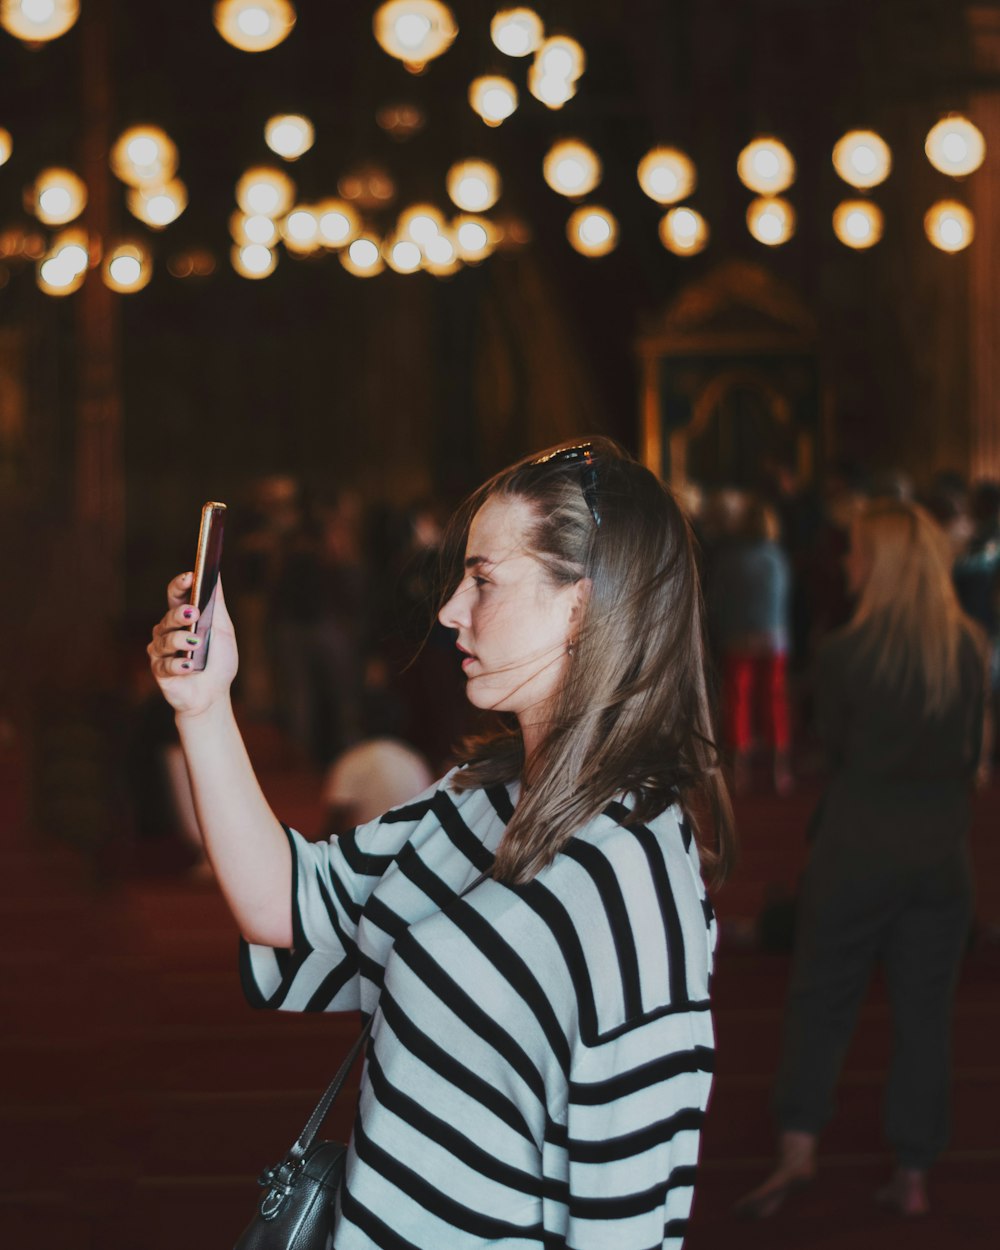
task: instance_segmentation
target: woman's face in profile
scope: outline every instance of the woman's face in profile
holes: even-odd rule
[[[570,661],[566,650],[573,637],[583,582],[555,586],[541,562],[530,551],[527,535],[535,516],[530,505],[521,499],[496,497],[487,501],[472,520],[466,549],[464,578],[438,616],[444,626],[458,631],[457,646],[464,655],[462,666],[467,678],[467,697],[478,708],[514,713],[521,718],[542,712],[560,686]]]

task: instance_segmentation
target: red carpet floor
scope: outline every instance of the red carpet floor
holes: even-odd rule
[[[15,741],[0,745],[0,1002],[2,1006],[0,1244],[23,1250],[228,1250],[252,1208],[256,1174],[290,1143],[356,1030],[356,1020],[336,1017],[274,1017],[249,1011],[238,988],[233,927],[212,884],[181,873],[132,871],[112,885],[96,885],[78,854],[43,842],[29,828],[23,801],[25,764]],[[689,1250],[846,1248],[861,1250],[904,1243],[909,1250],[997,1245],[993,1216],[1000,1178],[1000,866],[1000,787],[980,798],[974,837],[981,933],[965,961],[956,1014],[954,1127],[952,1143],[933,1176],[931,1217],[906,1223],[877,1209],[870,1196],[891,1168],[879,1127],[881,1085],[889,1046],[887,1011],[881,988],[873,985],[842,1080],[836,1119],[824,1139],[820,1178],[778,1217],[761,1224],[742,1223],[731,1216],[732,1201],[763,1177],[772,1149],[767,1104],[788,966],[787,956],[722,945],[716,982],[719,1071],[705,1137]],[[743,853],[737,875],[716,900],[728,930],[757,913],[770,887],[793,885],[804,858],[803,831],[816,791],[806,787],[789,799],[749,798],[739,805]],[[290,761],[272,735],[257,730],[251,744],[268,794],[283,817],[307,830],[317,826],[316,778]],[[332,1136],[348,1133],[348,1102],[328,1127]]]

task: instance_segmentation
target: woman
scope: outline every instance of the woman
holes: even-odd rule
[[[175,708],[210,857],[243,936],[242,973],[249,1001],[269,1009],[361,1011],[375,1016],[333,1239],[336,1249],[584,1246],[634,1250],[681,1243],[690,1209],[699,1133],[711,1081],[713,1038],[707,998],[716,924],[700,878],[701,861],[721,877],[731,857],[731,820],[713,746],[705,689],[700,599],[689,531],[676,503],[655,478],[605,439],[520,461],[478,490],[455,522],[462,566],[439,620],[456,634],[471,703],[502,714],[500,728],[470,746],[466,762],[418,799],[328,844],[311,844],[281,826],[261,794],[232,718],[227,692],[236,670],[235,639],[223,604],[217,609],[209,663],[201,676],[183,668],[193,611],[183,603],[190,575],[175,579],[150,649],[154,672]],[[691,805],[714,812],[719,844],[713,851],[694,830]]]
[[[790,571],[787,557],[781,546],[777,513],[760,500],[751,500],[739,534],[720,548],[712,566],[707,593],[709,631],[721,663],[723,681],[726,741],[733,753],[733,775],[736,791],[746,790],[750,784],[752,747],[757,727],[769,753],[776,793],[788,794],[794,785],[790,764],[790,726],[786,677],[789,636]]]
[[[905,1215],[927,1212],[926,1172],[945,1143],[947,1132],[951,1001],[972,916],[972,891],[967,846],[971,793],[983,742],[985,677],[984,647],[976,627],[961,611],[952,587],[947,539],[928,514],[914,504],[886,501],[870,504],[854,522],[845,567],[851,592],[859,597],[853,618],[822,647],[818,662],[817,715],[835,773],[818,814],[800,898],[794,961],[774,1104],[780,1131],[777,1167],[767,1180],[738,1204],[743,1214],[765,1216],[775,1212],[789,1192],[814,1177],[818,1134],[830,1116],[836,1079],[873,966],[880,959],[884,967],[893,1017],[893,1050],[885,1101],[885,1130],[898,1164],[880,1199]]]

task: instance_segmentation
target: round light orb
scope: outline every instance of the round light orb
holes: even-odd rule
[[[942,200],[934,204],[925,215],[924,222],[925,233],[932,244],[941,250],[950,253],[955,253],[963,250],[973,241],[975,230],[974,218],[969,209],[962,203],[952,200]]]
[[[87,265],[80,267],[77,257],[67,249],[62,248],[48,252],[42,257],[36,266],[36,283],[45,294],[60,296],[72,294],[82,286],[87,272]]]
[[[278,229],[273,219],[263,214],[245,214],[238,210],[230,217],[230,230],[235,242],[241,245],[252,243],[270,247],[277,241]]]
[[[486,218],[473,215],[464,215],[454,218],[450,226],[457,253],[460,259],[466,262],[475,263],[484,259],[492,253],[498,241],[498,232],[493,223]]]
[[[163,229],[177,219],[184,211],[189,201],[185,184],[179,179],[174,179],[167,184],[157,187],[130,188],[126,196],[127,207],[132,214],[147,225],[154,229]]]
[[[863,250],[874,246],[882,237],[884,226],[884,219],[881,208],[867,200],[845,200],[838,205],[833,214],[833,229],[838,239],[847,246],[856,250]]]
[[[277,263],[277,255],[275,251],[261,244],[251,242],[241,246],[237,244],[231,249],[231,262],[234,268],[240,275],[249,279],[263,279],[273,272]]]
[[[760,197],[754,199],[748,207],[746,217],[748,228],[754,238],[767,246],[781,246],[794,235],[796,220],[794,209],[789,202],[779,197]]]
[[[497,75],[477,77],[471,84],[469,90],[469,102],[472,108],[488,126],[497,127],[517,109],[518,95],[516,86],[508,79]]]
[[[89,268],[90,260],[89,248],[86,237],[79,231],[71,234],[61,236],[54,240],[51,252],[60,265],[65,267],[75,275],[84,273]]]
[[[553,144],[543,161],[543,175],[547,184],[559,194],[570,197],[576,197],[588,194],[601,181],[602,169],[600,159],[590,147],[577,140],[566,140]]]
[[[970,174],[980,167],[985,157],[985,141],[982,133],[968,118],[955,114],[942,119],[928,133],[925,143],[925,152],[930,163],[941,172],[954,177],[960,177]]]
[[[749,189],[761,195],[776,195],[787,189],[795,180],[797,166],[788,148],[778,139],[771,137],[763,137],[754,140],[741,151],[737,163],[737,172],[742,183]]]
[[[543,76],[574,82],[582,75],[586,66],[586,57],[582,47],[576,40],[566,36],[560,35],[545,39],[539,47],[535,55],[535,64]]]
[[[409,207],[400,214],[397,224],[399,238],[408,238],[423,249],[427,243],[444,229],[444,216],[433,204],[419,203]]]
[[[265,125],[265,141],[270,149],[285,160],[295,161],[312,147],[314,142],[314,128],[310,120],[304,116],[296,114],[282,114],[271,117]]]
[[[544,28],[541,18],[532,9],[524,7],[499,10],[491,20],[490,32],[493,43],[504,54],[513,57],[523,57],[529,55],[538,49],[544,37]]]
[[[282,222],[281,230],[286,246],[289,250],[299,254],[307,254],[317,251],[323,244],[319,229],[319,220],[315,209],[304,205],[298,205],[289,212]]]
[[[457,252],[456,246],[446,233],[440,232],[428,240],[423,250],[427,260],[436,265],[449,266],[455,259]]]
[[[264,52],[277,46],[291,33],[296,21],[295,6],[286,0],[218,0],[213,9],[213,21],[218,32],[226,41],[239,50],[252,53]]]
[[[121,181],[131,186],[150,186],[169,182],[175,175],[178,163],[177,147],[165,132],[159,127],[142,125],[130,127],[121,134],[113,146],[110,157],[111,170]]]
[[[290,209],[295,193],[295,183],[282,171],[273,167],[259,166],[247,170],[236,185],[236,199],[240,208],[249,215],[262,215],[273,218],[280,216]]]
[[[0,166],[6,163],[9,159],[12,153],[13,147],[13,142],[12,137],[9,131],[0,126]]]
[[[676,148],[660,146],[649,150],[639,163],[637,173],[639,184],[646,195],[660,204],[672,204],[687,198],[696,187],[696,167],[685,153]]]
[[[427,242],[423,249],[425,271],[439,277],[449,276],[461,268],[461,263],[457,241],[451,231],[446,227]]]
[[[429,62],[447,51],[458,32],[454,17],[450,9],[438,0],[389,0],[377,9],[373,18],[373,29],[376,40],[387,54],[403,62],[410,69],[418,73]]]
[[[417,244],[409,239],[398,239],[384,249],[385,261],[396,272],[404,274],[413,273],[420,269],[423,259],[422,251]]]
[[[687,205],[671,209],[661,220],[659,230],[661,241],[668,250],[678,255],[693,255],[702,251],[708,243],[709,231],[707,223],[701,214]]]
[[[108,287],[121,293],[132,293],[142,289],[148,284],[152,276],[152,261],[146,249],[139,243],[129,241],[119,243],[110,249],[105,257],[102,269],[102,278]]]
[[[619,231],[617,219],[605,208],[593,205],[578,207],[571,215],[567,224],[567,236],[570,243],[576,251],[587,257],[598,257],[606,255],[615,249],[618,241]]]
[[[891,152],[887,144],[876,132],[868,130],[855,130],[847,133],[834,146],[832,159],[836,172],[848,184],[859,189],[868,189],[880,184],[888,177],[892,166]]]
[[[501,189],[501,182],[499,174],[495,167],[487,162],[476,160],[466,160],[455,163],[448,171],[446,183],[449,196],[461,210],[475,213],[485,211],[494,205],[499,197]]]
[[[552,110],[562,108],[576,93],[575,81],[552,75],[545,75],[537,63],[533,63],[528,71],[528,87],[531,95]]]
[[[64,225],[79,216],[87,203],[87,189],[82,179],[68,169],[53,167],[42,171],[35,180],[31,196],[33,210],[38,220],[47,225]]]
[[[360,222],[356,213],[352,207],[342,201],[334,199],[326,199],[316,206],[317,219],[321,244],[326,247],[344,247],[359,233]]]
[[[385,267],[378,241],[374,236],[363,234],[356,238],[349,246],[340,251],[339,258],[346,269],[356,277],[372,277],[382,272]]]
[[[0,0],[0,25],[17,38],[27,43],[39,43],[56,39],[68,31],[76,23],[80,9],[79,0]]]

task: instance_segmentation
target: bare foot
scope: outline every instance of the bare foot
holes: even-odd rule
[[[784,1132],[779,1139],[779,1157],[775,1169],[762,1184],[739,1200],[734,1209],[736,1214],[748,1218],[767,1218],[775,1214],[790,1195],[813,1180],[816,1172],[815,1152],[816,1148],[816,1137],[812,1134],[797,1132]]]
[[[897,1168],[888,1184],[877,1192],[876,1199],[879,1203],[907,1217],[927,1215],[931,1211],[926,1188],[926,1171],[915,1169]]]

